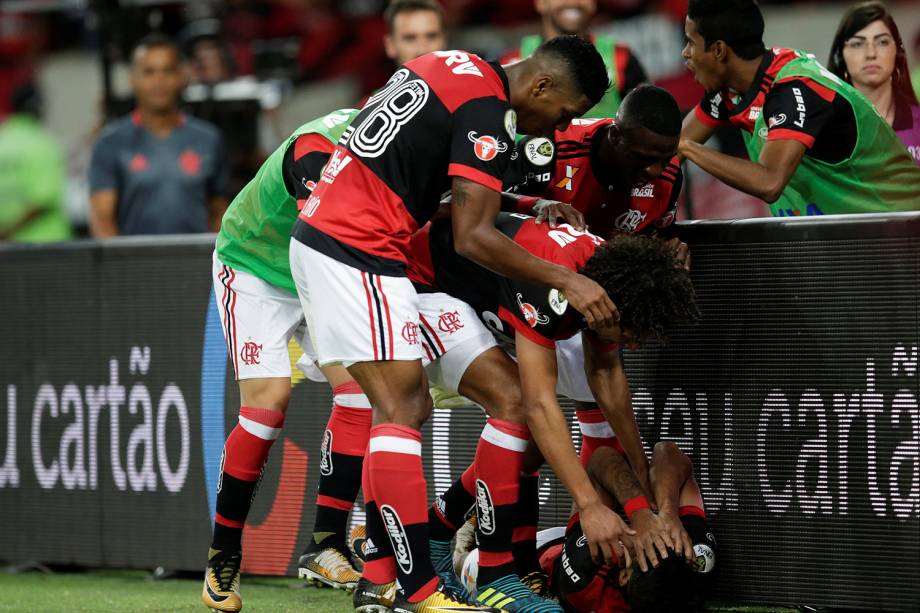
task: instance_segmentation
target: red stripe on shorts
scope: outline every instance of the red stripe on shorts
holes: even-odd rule
[[[423,315],[419,314],[420,319],[423,324],[431,333],[434,338],[436,343],[442,354],[445,353],[445,349],[439,338],[437,333],[427,321]]]

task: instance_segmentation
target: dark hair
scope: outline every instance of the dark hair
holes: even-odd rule
[[[855,5],[848,10],[842,18],[832,43],[828,68],[833,73],[852,85],[852,80],[847,71],[843,53],[844,43],[859,31],[876,21],[882,21],[887,27],[895,40],[897,49],[892,80],[893,91],[897,99],[910,105],[920,104],[912,87],[906,53],[899,30],[889,11],[881,2],[871,1]]]
[[[688,273],[677,261],[674,249],[660,239],[637,235],[618,235],[600,246],[580,271],[603,287],[619,310],[621,327],[635,334],[638,340],[654,338],[661,341],[667,340],[667,332],[676,325],[694,323],[699,316],[694,289]]]
[[[40,91],[34,83],[29,82],[18,86],[13,90],[10,99],[12,112],[18,114],[26,114],[31,115],[37,118],[41,117],[42,112],[43,100]]]
[[[687,17],[693,20],[708,49],[715,42],[720,40],[727,44],[738,57],[747,60],[752,60],[763,54],[765,49],[763,41],[764,19],[756,0],[689,0]]]
[[[431,11],[436,13],[440,21],[442,28],[446,28],[444,9],[437,0],[392,0],[384,11],[384,18],[387,25],[387,32],[392,33],[396,16],[402,13],[406,13],[420,11]]]
[[[171,37],[159,32],[155,32],[142,37],[134,46],[130,56],[133,62],[135,56],[141,49],[160,48],[170,48],[174,50],[178,57],[182,55],[179,46]]]
[[[664,89],[650,84],[644,84],[633,89],[623,100],[617,115],[617,121],[625,129],[644,127],[658,134],[665,136],[677,136],[681,133],[682,117],[678,104],[672,95]]]
[[[632,613],[691,613],[701,609],[702,599],[696,590],[693,572],[684,559],[669,549],[669,557],[660,561],[657,567],[650,566],[648,572],[642,572],[635,563],[627,587],[627,599]]]
[[[545,56],[550,56],[565,63],[579,92],[588,97],[594,105],[604,96],[610,85],[607,68],[602,58],[593,44],[575,35],[560,35],[545,42],[533,53],[534,57]]]

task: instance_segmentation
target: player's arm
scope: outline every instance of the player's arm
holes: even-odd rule
[[[494,224],[500,208],[500,194],[493,189],[460,176],[455,176],[452,185],[451,221],[454,235],[454,245],[457,253],[503,276],[558,289],[563,292],[573,307],[584,315],[589,326],[613,324],[618,318],[616,308],[604,290],[595,282],[566,268],[549,262],[531,254],[499,231]]]
[[[616,550],[617,541],[625,535],[635,535],[615,513],[605,506],[580,462],[568,432],[568,426],[555,392],[557,373],[555,350],[536,343],[517,330],[515,342],[521,379],[522,397],[529,429],[542,454],[571,496],[580,515],[580,521],[593,557],[599,560],[599,553],[606,559],[611,559]]]
[[[779,198],[798,166],[806,151],[806,146],[799,141],[790,139],[769,141],[765,144],[757,162],[725,154],[690,140],[681,139],[679,153],[713,176],[734,188],[770,203],[774,202]]]
[[[595,400],[616,434],[626,453],[627,459],[638,477],[646,493],[652,495],[649,477],[649,465],[642,443],[631,401],[629,386],[618,350],[609,350],[600,344],[589,331],[582,334],[587,380]]]
[[[679,511],[681,504],[681,494],[685,484],[692,478],[692,464],[688,456],[673,443],[664,441],[656,444],[650,474],[653,491],[659,506],[659,514],[666,525],[670,538],[679,544],[684,556],[689,560],[694,556],[692,543],[679,517]],[[695,499],[691,501],[697,506],[702,507],[702,498],[697,489]]]
[[[588,469],[590,477],[605,491],[611,493],[625,510],[630,520],[631,527],[636,530],[636,536],[631,539],[631,553],[636,557],[643,572],[648,571],[648,565],[657,566],[660,558],[664,559],[668,557],[667,547],[675,548],[669,533],[667,524],[657,515],[651,509],[641,484],[626,460],[615,450],[609,447],[601,447],[592,454]]]
[[[715,131],[718,125],[704,123],[698,116],[696,112],[691,111],[684,118],[681,131],[681,140],[687,140],[702,144],[708,141]]]
[[[89,222],[91,235],[95,238],[102,238],[118,236],[119,232],[116,219],[117,193],[115,189],[107,189],[93,192],[90,197],[90,209]]]

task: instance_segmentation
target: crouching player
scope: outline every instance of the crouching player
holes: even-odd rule
[[[599,563],[590,555],[577,514],[573,515],[567,526],[541,531],[538,535],[540,562],[549,579],[549,589],[566,611],[577,613],[600,611],[615,613],[690,613],[701,609],[716,563],[716,542],[706,518],[700,489],[693,475],[691,461],[674,442],[662,441],[655,445],[650,467],[651,482],[658,509],[657,513],[651,509],[637,477],[617,445],[598,448],[592,455],[587,469],[592,480],[608,506],[626,516],[637,533],[636,542],[647,543],[608,562]],[[454,560],[464,585],[474,591],[478,570],[479,549],[470,552],[456,551]],[[679,543],[680,556],[668,547],[654,534],[662,528]],[[457,537],[459,548],[471,540]]]

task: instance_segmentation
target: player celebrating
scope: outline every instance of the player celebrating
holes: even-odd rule
[[[415,236],[410,277],[420,286],[445,292],[471,305],[486,325],[515,346],[520,376],[521,400],[533,438],[573,498],[589,532],[598,521],[624,528],[616,515],[603,506],[578,459],[569,437],[557,436],[567,428],[556,394],[576,395],[570,386],[577,378],[565,377],[557,342],[574,336],[585,324],[557,290],[537,284],[515,281],[484,269],[456,253],[448,224],[437,224]],[[635,464],[647,465],[630,403],[622,401],[624,375],[619,355],[609,343],[633,344],[650,337],[663,337],[666,330],[677,323],[694,320],[696,313],[693,291],[686,270],[678,265],[672,247],[658,240],[642,237],[619,236],[609,243],[564,224],[555,229],[524,215],[501,213],[497,226],[506,236],[537,255],[580,271],[601,283],[620,308],[620,325],[583,334],[582,377],[618,432]],[[506,516],[514,524],[515,507],[503,507],[479,483],[484,461],[477,450],[476,462],[429,510],[433,555],[440,573],[450,569],[449,541],[475,499],[481,530],[491,535]],[[477,370],[475,360],[467,371],[447,372],[467,364],[454,362],[450,346],[428,373],[450,388],[449,380],[460,381],[459,391],[479,403],[491,384],[490,371]],[[484,571],[477,600],[495,606],[513,595],[493,567],[514,564],[511,550],[495,551],[492,540],[482,541]],[[587,538],[595,555],[610,553]],[[520,456],[513,467],[520,472],[525,463]],[[503,393],[508,394],[515,386],[503,381]],[[514,363],[506,357],[507,367],[514,371]]]
[[[622,99],[627,93],[640,84],[648,81],[647,75],[637,58],[626,45],[617,42],[615,38],[609,35],[593,36],[588,29],[590,23],[597,13],[597,0],[535,0],[534,6],[541,17],[541,35],[524,36],[518,48],[507,53],[501,59],[501,64],[508,64],[530,56],[544,41],[559,35],[577,35],[594,44],[604,61],[611,80],[611,86],[600,102],[586,113],[585,117],[613,117],[617,112]]]
[[[393,609],[407,612],[436,610],[444,605],[459,610],[483,610],[444,590],[433,570],[428,550],[426,487],[421,467],[421,427],[432,408],[421,360],[418,298],[405,274],[410,235],[435,213],[439,194],[452,184],[454,225],[458,250],[476,261],[506,274],[559,288],[593,326],[612,326],[616,309],[600,286],[571,270],[539,259],[507,240],[492,225],[500,203],[499,191],[518,123],[524,132],[542,134],[565,126],[599,100],[608,84],[603,62],[593,47],[576,37],[560,37],[544,44],[532,57],[505,70],[462,51],[435,52],[412,61],[396,72],[384,89],[372,97],[338,144],[294,227],[290,249],[291,267],[320,365],[343,363],[370,399],[375,411],[363,484],[371,522],[380,522],[395,553],[394,564],[402,590]],[[616,531],[607,525],[588,533],[591,541],[615,542]]]
[[[299,208],[308,198],[333,147],[358,111],[348,109],[331,113],[301,126],[267,159],[255,177],[234,200],[223,218],[213,259],[214,287],[232,365],[239,384],[241,403],[238,424],[226,439],[221,464],[213,536],[202,596],[205,605],[221,611],[239,611],[242,607],[239,585],[242,533],[258,480],[273,443],[281,432],[291,389],[288,343],[293,337],[310,357],[313,353],[288,263],[289,235]],[[343,552],[347,517],[360,486],[360,465],[370,426],[370,403],[343,367],[330,366],[310,378],[329,381],[335,392],[330,428],[343,421],[354,425],[347,438],[333,440],[328,453],[339,453],[332,465],[340,468],[339,472],[321,471],[314,537],[302,564],[310,577],[338,587],[353,587],[359,578]]]
[[[682,53],[687,64],[707,93],[694,112],[686,116],[679,153],[730,186],[769,202],[774,216],[901,211],[920,209],[920,172],[889,125],[863,96],[803,52],[779,48],[765,49],[762,39],[764,20],[755,0],[690,0],[685,28],[687,43]],[[740,128],[751,160],[743,160],[703,146],[717,127],[730,123]]]
[[[587,470],[607,504],[627,516],[646,545],[635,549],[636,560],[631,564],[629,553],[607,563],[596,563],[585,545],[577,515],[572,517],[567,527],[541,531],[538,536],[541,566],[551,579],[549,588],[566,610],[581,613],[596,611],[643,613],[650,612],[688,613],[699,610],[716,564],[717,545],[707,521],[700,489],[693,475],[691,460],[672,441],[661,441],[655,445],[651,462],[651,481],[658,512],[652,510],[637,476],[631,468],[617,445],[600,447],[591,457]],[[460,550],[455,553],[455,560],[464,584],[470,589],[476,589],[480,549],[467,553]],[[655,533],[662,530],[678,543],[679,555],[675,555]],[[458,545],[470,542],[458,535]]]

